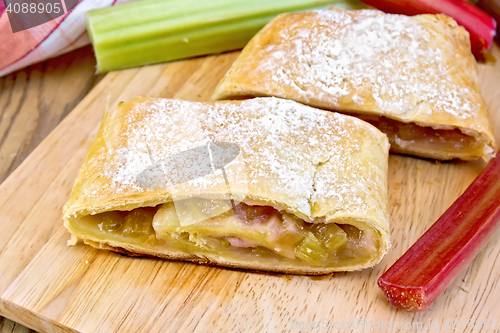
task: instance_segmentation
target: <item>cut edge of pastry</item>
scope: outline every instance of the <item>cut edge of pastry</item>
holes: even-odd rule
[[[364,118],[360,113],[345,111],[338,111],[345,114],[357,117],[368,122],[376,127],[388,136],[391,146],[391,151],[395,153],[414,155],[426,158],[446,161],[454,159],[467,160],[471,160],[482,159],[487,162],[493,158],[495,150],[495,142],[493,137],[487,132],[480,132],[473,129],[464,127],[403,119],[386,115],[376,115],[368,114],[368,119]],[[398,132],[395,133],[388,130],[388,126],[394,130],[395,126],[399,132],[409,131],[408,135],[414,134],[416,139],[411,139],[407,138],[403,139],[398,138]],[[423,144],[410,144],[411,140],[421,141]],[[438,149],[428,149],[434,145],[437,147],[446,147]],[[375,117],[379,120],[372,121],[369,117]],[[382,118],[386,124],[380,126]],[[453,149],[446,148],[452,145],[456,145]],[[422,137],[427,138],[422,141]]]
[[[222,255],[201,251],[188,253],[175,248],[175,245],[159,242],[158,234],[153,235],[156,239],[154,243],[147,241],[143,244],[130,240],[123,240],[103,239],[95,235],[89,236],[88,230],[84,232],[76,226],[81,223],[80,218],[88,215],[97,216],[102,213],[110,212],[109,207],[104,206],[99,208],[93,207],[93,209],[83,208],[64,215],[64,225],[71,235],[68,246],[78,245],[80,239],[83,243],[99,249],[109,250],[130,256],[141,257],[157,257],[170,260],[183,261],[213,266],[218,266],[255,271],[264,271],[287,274],[310,275],[322,275],[337,272],[356,271],[371,267],[380,262],[391,246],[388,231],[375,227],[373,221],[364,217],[355,217],[342,212],[335,212],[332,219],[323,223],[316,223],[327,225],[336,224],[352,226],[376,243],[376,251],[372,251],[361,260],[355,257],[344,265],[333,267],[323,267],[319,265],[310,266],[310,263],[298,264],[298,260],[288,260],[278,255],[274,257],[272,251],[264,251],[270,257],[260,257],[249,261],[250,255],[244,249],[242,258],[238,257],[238,250],[232,258],[228,259],[226,252]],[[144,204],[134,203],[133,206],[140,206],[139,210],[145,208]],[[155,208],[162,207],[160,201],[155,202]],[[357,265],[352,265],[352,261],[358,261]],[[232,245],[230,251],[236,250]]]

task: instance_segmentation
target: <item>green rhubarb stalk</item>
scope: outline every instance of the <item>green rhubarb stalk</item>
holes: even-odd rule
[[[328,253],[326,248],[321,243],[311,232],[307,232],[305,239],[294,249],[295,256],[300,259],[311,263],[317,265],[324,261],[328,257]]]
[[[87,27],[96,54],[98,71],[103,72],[209,54],[219,53],[243,48],[254,35],[273,18],[281,13],[301,11],[328,7],[334,4],[341,4],[343,8],[359,6],[356,1],[323,0],[208,0],[143,0],[95,10],[87,12]]]

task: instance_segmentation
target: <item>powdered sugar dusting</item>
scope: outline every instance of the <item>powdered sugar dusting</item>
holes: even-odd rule
[[[461,71],[444,61],[443,53],[446,48],[453,49],[451,40],[438,47],[433,41],[432,30],[425,27],[416,19],[401,15],[392,15],[372,10],[354,11],[323,10],[309,13],[307,18],[299,14],[287,16],[277,20],[275,24],[282,29],[260,49],[254,51],[256,55],[249,58],[256,73],[254,77],[264,77],[263,82],[258,82],[259,90],[266,94],[272,94],[276,86],[282,87],[280,91],[292,90],[285,97],[299,100],[309,104],[313,100],[327,99],[335,107],[354,101],[351,111],[379,111],[384,114],[403,117],[407,113],[431,113],[437,110],[462,119],[472,117],[478,106],[473,103],[480,97],[477,91],[460,81],[452,72]],[[477,76],[465,79],[477,82]],[[249,75],[245,72],[236,75]],[[365,109],[367,100],[369,110]],[[261,62],[255,66],[255,61]]]
[[[204,103],[165,99],[142,100],[132,108],[119,109],[113,116],[119,132],[109,136],[106,146],[107,150],[91,158],[88,163],[105,160],[101,174],[109,180],[109,189],[102,189],[97,193],[108,192],[130,196],[148,191],[136,184],[137,175],[153,163],[150,154],[156,162],[170,156],[212,142],[234,142],[242,149],[237,158],[225,168],[228,178],[237,181],[230,189],[238,188],[238,182],[242,182],[253,194],[256,190],[252,186],[258,186],[262,196],[298,210],[307,217],[315,215],[311,208],[317,200],[324,201],[333,198],[345,209],[356,204],[358,215],[371,208],[377,199],[365,189],[375,186],[385,186],[385,180],[378,179],[377,166],[373,169],[355,156],[362,156],[363,146],[387,145],[386,138],[372,126],[357,119],[334,113],[317,110],[292,101],[273,98],[258,98],[250,100],[235,102]],[[192,187],[208,193],[216,186],[223,184],[224,180],[220,171],[179,185],[181,190]],[[384,206],[380,211],[381,219],[386,219]],[[383,165],[388,162],[381,155],[378,160]],[[246,177],[238,176],[243,171]],[[116,119],[121,119],[117,126]]]

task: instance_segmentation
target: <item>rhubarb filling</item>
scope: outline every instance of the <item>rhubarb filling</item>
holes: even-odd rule
[[[322,267],[350,265],[364,262],[376,255],[379,245],[371,230],[362,230],[350,224],[322,223],[309,223],[286,212],[281,212],[272,207],[249,205],[243,202],[235,204],[227,200],[212,200],[197,198],[192,198],[176,202],[171,202],[153,207],[139,208],[129,211],[111,211],[80,218],[79,227],[84,228],[98,239],[114,240],[148,248],[166,248],[170,250],[199,255],[209,254],[220,255],[234,259],[259,260],[277,259],[280,263],[284,261],[293,265]]]
[[[464,134],[458,129],[435,129],[431,127],[421,126],[414,123],[405,123],[381,116],[377,116],[357,114],[352,115],[370,123],[387,135],[391,145],[391,151],[399,152],[432,151],[444,152],[452,154],[461,154],[482,157],[485,151],[485,142],[479,138]]]

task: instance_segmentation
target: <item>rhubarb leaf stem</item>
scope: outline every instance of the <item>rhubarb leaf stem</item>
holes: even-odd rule
[[[143,0],[95,10],[87,12],[87,26],[97,59],[98,71],[102,72],[197,56],[224,52],[243,48],[252,37],[273,18],[282,13],[308,10],[329,7],[343,1],[337,0],[213,0],[208,1],[192,0]]]

